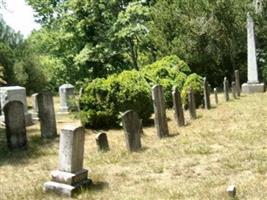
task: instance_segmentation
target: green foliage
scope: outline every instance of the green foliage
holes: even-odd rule
[[[189,75],[186,80],[184,84],[183,89],[181,94],[182,98],[184,104],[187,105],[188,96],[188,92],[189,92],[191,87],[194,92],[195,96],[196,107],[200,106],[203,102],[203,78],[200,76],[194,73],[190,75]]]
[[[160,84],[163,86],[165,99],[168,107],[172,107],[172,89],[175,85],[179,89],[177,90],[182,91],[183,86],[186,79],[186,72],[187,74],[191,71],[188,65],[176,56],[167,56],[156,62],[150,65],[148,65],[142,68],[141,71],[144,75],[147,80],[150,84],[152,86],[156,84]]]
[[[96,79],[87,85],[85,89],[84,94],[80,102],[81,108],[82,109],[81,116],[82,123],[88,127],[97,128],[106,128],[111,127],[115,125],[119,126],[121,112],[131,109],[136,111],[141,119],[145,122],[149,119],[153,111],[151,95],[150,88],[146,81],[140,73],[134,70],[130,71],[125,71],[117,75],[110,76],[106,79]]]

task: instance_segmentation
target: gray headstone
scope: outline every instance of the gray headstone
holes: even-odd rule
[[[48,92],[42,92],[37,95],[37,101],[39,110],[38,115],[40,121],[41,131],[41,136],[44,138],[52,138],[57,136],[56,120],[55,115],[54,104],[52,95]]]
[[[38,113],[38,108],[37,97],[38,93],[35,93],[31,95],[32,105],[33,111],[34,113]]]
[[[165,103],[163,89],[161,85],[157,85],[152,88],[152,95],[154,111],[155,117],[154,116],[154,121],[157,132],[158,137],[161,138],[168,136],[169,134],[168,126],[167,121]]]
[[[122,119],[123,127],[125,136],[126,146],[129,151],[138,151],[140,148],[141,150],[141,140],[140,129],[141,123],[140,125],[140,120],[137,113],[131,110],[127,111],[123,114]]]
[[[51,172],[51,176],[52,180],[44,184],[44,192],[53,192],[61,195],[65,195],[71,197],[79,188],[87,186],[92,182],[88,178],[88,170],[84,169],[83,168],[84,144],[85,135],[85,131],[83,127],[69,126],[65,126],[61,131],[60,137],[59,154],[59,169]]]
[[[10,101],[4,105],[4,111],[6,128],[7,143],[10,150],[12,150],[24,148],[27,146],[27,138],[25,124],[24,106],[22,102],[18,101]]]
[[[229,101],[229,83],[226,77],[224,77],[223,87],[224,89],[224,95],[225,101]]]
[[[191,88],[190,91],[188,93],[188,102],[189,110],[190,118],[193,120],[197,118],[196,111],[196,106],[195,101],[194,92]]]
[[[11,101],[19,101],[23,103],[23,104],[25,119],[26,126],[32,125],[33,124],[32,115],[29,113],[28,113],[26,97],[26,90],[24,87],[16,86],[9,86],[5,87],[0,87],[0,93],[1,107],[2,111],[5,105],[6,104]],[[2,116],[0,117],[1,121],[5,121],[4,116]]]
[[[236,194],[236,187],[234,185],[230,185],[229,187],[228,185],[227,192],[229,197],[234,198],[235,198]]]
[[[97,134],[96,138],[96,142],[98,149],[98,151],[107,151],[109,150],[109,146],[107,136],[107,134],[103,132],[102,132],[98,134]]]
[[[73,102],[71,102],[74,98],[74,86],[70,84],[64,84],[59,87],[60,104],[60,111],[63,112],[68,112],[71,108]]]
[[[232,94],[234,99],[237,99],[237,90],[235,82],[232,82]]]
[[[177,88],[176,86],[175,89],[174,87],[172,93],[173,105],[174,113],[174,117],[178,126],[184,126],[185,124],[184,114],[183,110],[181,97],[180,93]]]
[[[215,103],[218,104],[218,95],[217,88],[214,88],[214,93]]]
[[[204,77],[203,86],[204,99],[204,103],[205,109],[209,109],[211,108],[210,99],[210,91],[206,77]]]
[[[241,97],[240,96],[241,92],[240,79],[240,75],[239,70],[235,70],[235,80],[237,92],[237,96]]]

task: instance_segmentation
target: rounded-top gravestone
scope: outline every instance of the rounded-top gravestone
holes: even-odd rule
[[[64,84],[59,87],[60,104],[60,111],[63,112],[68,112],[70,109],[72,104],[71,100],[75,98],[73,98],[74,96],[74,86],[70,84]]]

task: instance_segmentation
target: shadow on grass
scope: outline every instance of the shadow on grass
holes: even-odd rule
[[[8,164],[11,165],[16,165],[27,164],[30,159],[34,159],[39,157],[46,154],[43,150],[44,146],[49,148],[50,144],[57,140],[58,143],[59,138],[51,139],[43,139],[38,135],[32,135],[27,137],[28,141],[28,145],[27,148],[18,150],[14,150],[12,151],[8,149],[7,145],[5,129],[0,128],[0,166]]]

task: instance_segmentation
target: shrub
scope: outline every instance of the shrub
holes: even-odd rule
[[[183,87],[182,94],[181,93],[183,102],[186,106],[187,108],[188,91],[189,93],[189,91],[191,87],[195,94],[195,96],[196,106],[199,107],[203,102],[203,78],[200,76],[194,73],[190,75],[187,78]]]
[[[118,126],[120,123],[120,113],[124,112],[130,109],[134,110],[138,113],[140,118],[143,119],[144,123],[148,121],[150,117],[153,112],[153,107],[150,89],[150,87],[146,81],[140,73],[135,70],[130,71],[125,71],[117,75],[110,76],[106,79],[96,79],[90,83],[88,85],[85,89],[84,94],[80,101],[81,109],[81,119],[83,124],[88,127],[95,128],[109,128],[114,126],[114,125]]]
[[[176,56],[167,56],[156,62],[150,65],[145,66],[141,71],[142,73],[149,83],[151,87],[156,84],[160,84],[162,85],[164,90],[164,94],[166,101],[167,106],[170,107],[172,106],[172,99],[171,92],[172,94],[172,89],[175,85],[179,89],[177,90],[182,91],[183,86],[186,79],[186,73],[190,73],[190,69],[186,63],[181,60]]]

